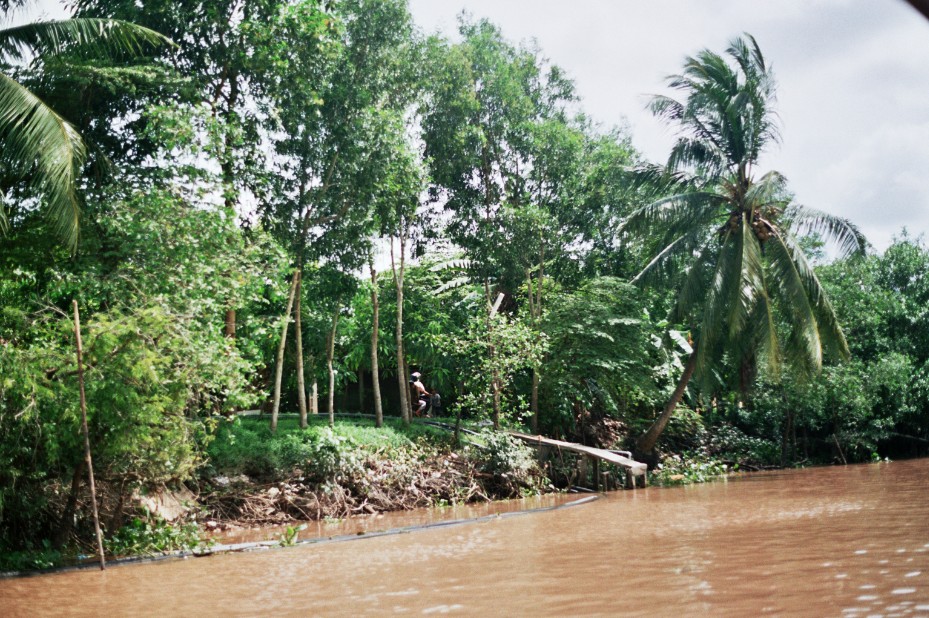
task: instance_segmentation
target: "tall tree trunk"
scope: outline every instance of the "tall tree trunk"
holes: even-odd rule
[[[794,414],[792,409],[786,405],[787,404],[786,397],[782,396],[782,400],[785,404],[785,415],[784,425],[782,433],[781,452],[781,466],[785,467],[794,460],[794,449],[791,448],[790,438],[793,431],[793,420]]]
[[[538,368],[534,367],[532,371],[531,398],[531,430],[533,434],[539,434],[539,416],[538,399],[540,378]]]
[[[327,354],[327,363],[329,384],[328,397],[328,403],[329,423],[330,427],[334,426],[334,404],[335,374],[333,365],[336,334],[341,308],[337,308],[333,316],[331,330],[329,336]]]
[[[225,315],[225,324],[224,333],[227,338],[235,338],[236,332],[236,309],[227,309]]]
[[[532,306],[534,314],[533,321],[534,325],[538,328],[540,327],[542,308],[542,300],[544,284],[545,247],[544,238],[540,236],[539,266],[539,272],[536,290],[536,299]],[[538,400],[540,379],[540,367],[533,367],[531,398],[532,428],[533,433],[539,434],[539,404]]]
[[[501,388],[499,372],[495,361],[496,355],[496,346],[494,342],[495,332],[493,321],[501,303],[503,298],[503,293],[499,293],[495,302],[491,303],[489,281],[485,278],[484,284],[488,310],[486,323],[487,335],[490,342],[488,349],[488,353],[492,368],[492,378],[491,382],[492,398],[492,420],[494,429],[498,431],[500,427],[501,405]]]
[[[277,353],[272,409],[271,430],[272,433],[276,433],[281,394],[281,387],[284,356],[288,328],[295,296],[295,293],[299,278],[299,271],[295,271],[290,288],[288,300],[283,322],[282,331]]]
[[[235,187],[235,172],[234,163],[238,147],[236,143],[236,136],[238,132],[230,129],[237,119],[236,108],[240,92],[239,75],[238,71],[233,70],[227,75],[229,86],[229,93],[225,100],[227,107],[218,110],[214,101],[213,116],[220,115],[226,124],[223,148],[220,164],[224,196],[224,206],[229,213],[235,213],[238,198],[238,194]],[[236,328],[236,309],[230,299],[225,313],[224,326],[224,335],[229,338],[235,338]]]
[[[502,407],[501,400],[501,393],[499,372],[495,366],[493,372],[492,384],[493,406],[493,419],[492,419],[494,430],[500,430],[500,419]],[[491,351],[491,357],[494,358],[495,354],[495,350],[492,346]]]
[[[373,318],[372,322],[371,355],[372,387],[373,392],[376,426],[379,428],[383,426],[383,417],[382,404],[379,381],[378,348],[379,326],[379,302],[376,272],[374,266],[373,255],[369,257],[369,265],[372,283],[372,308]]]
[[[697,349],[695,344],[692,352],[685,366],[684,370],[672,395],[662,412],[649,429],[637,440],[635,448],[637,453],[644,454],[652,453],[659,437],[667,425],[683,395],[696,367],[697,355]]]
[[[536,289],[534,291],[530,269],[526,269],[529,309],[532,327],[538,330],[541,314],[541,306],[544,271],[544,243],[539,253],[539,277]],[[530,400],[531,424],[531,431],[535,434],[539,434],[539,404],[538,400],[540,379],[539,367],[532,367],[532,380]]]
[[[295,303],[294,307],[295,321],[295,343],[297,374],[298,398],[300,417],[300,428],[307,428],[307,408],[305,382],[303,350],[302,345],[301,305],[302,287],[302,268],[298,272],[298,281],[295,292]]]
[[[392,267],[397,299],[396,339],[398,383],[400,394],[401,417],[404,423],[408,425],[411,421],[411,411],[409,395],[409,387],[407,382],[403,341],[403,282],[405,262],[405,237],[402,225],[399,236],[400,256],[399,268],[395,260],[394,253],[393,238],[391,238],[390,250]]]

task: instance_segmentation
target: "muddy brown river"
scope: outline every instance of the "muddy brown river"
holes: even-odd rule
[[[0,616],[86,615],[90,616],[257,615],[345,616],[393,614],[691,616],[929,616],[929,459],[887,463],[754,474],[700,486],[616,492],[582,505],[516,516],[495,516],[473,523],[286,548],[112,567],[104,572],[87,570],[0,581]],[[402,516],[401,524],[438,521],[450,515],[434,511]],[[393,525],[388,517],[364,523],[366,532]]]

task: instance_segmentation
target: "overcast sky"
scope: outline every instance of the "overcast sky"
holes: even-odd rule
[[[425,32],[456,36],[457,16],[464,8],[476,18],[488,17],[514,42],[535,39],[545,56],[572,75],[586,112],[606,126],[628,123],[635,146],[654,162],[665,161],[673,138],[669,130],[644,109],[649,94],[666,92],[664,77],[679,71],[686,56],[706,48],[722,53],[731,39],[747,31],[756,38],[777,79],[782,141],[762,158],[761,169],[782,171],[801,204],[847,217],[859,226],[879,251],[905,226],[914,234],[929,232],[929,22],[902,0],[534,0],[410,0],[414,19]]]

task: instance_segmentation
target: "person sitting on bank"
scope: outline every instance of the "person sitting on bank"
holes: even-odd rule
[[[412,385],[418,398],[418,406],[414,413],[415,416],[422,416],[429,403],[431,395],[425,388],[421,380],[421,373],[417,372],[411,373],[412,379]]]

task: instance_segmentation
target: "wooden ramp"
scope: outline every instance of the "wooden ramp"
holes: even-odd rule
[[[600,479],[599,462],[603,461],[617,466],[625,470],[626,478],[626,486],[633,489],[637,487],[639,478],[642,478],[642,486],[647,486],[647,465],[613,451],[586,446],[579,444],[544,437],[540,435],[533,435],[516,432],[508,432],[511,436],[539,448],[555,448],[574,452],[584,456],[581,461],[585,463],[589,458],[594,464],[593,476],[595,489],[599,489]]]

